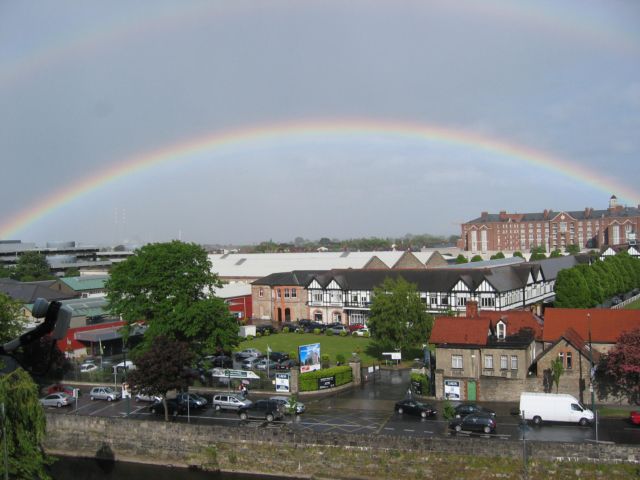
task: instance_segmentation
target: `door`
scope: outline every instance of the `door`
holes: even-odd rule
[[[476,401],[476,382],[474,381],[468,381],[467,384],[467,399],[470,401]]]

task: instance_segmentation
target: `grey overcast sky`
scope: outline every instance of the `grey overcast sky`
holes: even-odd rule
[[[247,243],[324,237],[399,236],[409,233],[451,234],[483,211],[528,212],[606,207],[611,193],[631,207],[640,204],[640,3],[636,0],[569,1],[441,0],[336,1],[328,0],[123,1],[7,0],[0,2],[0,147],[1,165],[0,238],[40,243],[59,239],[91,244],[164,241],[176,238],[203,243]]]

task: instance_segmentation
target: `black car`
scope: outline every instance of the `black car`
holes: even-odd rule
[[[207,399],[195,393],[179,393],[176,397],[177,402],[182,406],[184,410],[192,410],[201,409],[206,407],[208,403]]]
[[[472,414],[480,413],[488,415],[495,417],[495,411],[491,410],[473,403],[467,403],[463,404],[455,406],[455,413],[456,417],[463,417],[467,415]]]
[[[415,400],[411,399],[407,399],[399,401],[395,405],[395,411],[400,414],[409,414],[419,416],[423,418],[431,417],[437,415],[437,410],[431,405],[419,402]]]
[[[457,432],[463,431],[482,432],[487,434],[496,432],[496,422],[494,417],[488,414],[474,413],[475,414],[470,414],[460,418],[456,418],[451,421],[449,425],[449,428]]]
[[[186,407],[180,403],[175,399],[167,399],[167,410],[169,415],[173,415],[182,414],[186,412]],[[157,415],[164,415],[165,411],[164,406],[162,401],[157,401],[149,406],[149,410],[153,413]]]
[[[282,352],[271,352],[269,353],[268,354],[268,358],[276,362],[281,362],[285,360],[289,359],[289,354]]]
[[[267,332],[269,332],[269,334],[273,334],[278,332],[276,328],[271,325],[261,325],[256,327],[256,333],[261,333],[259,334],[263,335]]]
[[[241,420],[254,419],[263,419],[271,423],[273,420],[282,419],[284,415],[281,405],[277,402],[272,400],[259,400],[249,405],[238,408],[238,414]]]
[[[298,362],[296,360],[292,359],[288,359],[277,363],[276,366],[276,370],[290,370],[298,366]]]
[[[233,360],[230,356],[224,355],[214,356],[211,360],[212,367],[217,368],[233,368]]]
[[[282,331],[285,329],[283,328],[288,328],[288,331],[291,332],[296,332],[300,325],[295,323],[289,322],[285,322],[280,325],[280,330]]]

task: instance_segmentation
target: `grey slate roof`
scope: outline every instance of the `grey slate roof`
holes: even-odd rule
[[[523,223],[528,222],[550,220],[561,213],[567,214],[577,220],[585,220],[603,218],[618,218],[635,217],[640,216],[640,209],[636,207],[624,207],[616,209],[588,210],[588,216],[586,210],[574,211],[548,211],[546,219],[545,218],[544,212],[526,213],[507,213],[507,218],[501,219],[499,214],[489,214],[483,218],[482,216],[476,218],[465,223],[494,223],[505,222],[509,220],[513,221],[512,216],[516,216],[521,217],[519,221]]]
[[[69,299],[77,297],[77,294],[71,294],[48,288],[56,281],[28,282],[21,282],[9,279],[0,279],[0,292],[14,299],[26,304],[33,304],[37,298],[43,298],[48,301]]]

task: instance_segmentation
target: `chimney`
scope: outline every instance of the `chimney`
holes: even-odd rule
[[[500,220],[505,220],[507,219],[507,215],[506,211],[500,211],[499,216]]]
[[[544,219],[548,219],[549,217],[549,210],[545,209],[543,213],[543,217]]]
[[[488,212],[485,211],[481,213],[481,217],[483,221],[486,221],[488,217]]]
[[[584,217],[586,218],[590,218],[591,214],[591,209],[588,207],[586,207],[584,213]]]
[[[468,300],[466,304],[466,318],[474,318],[478,317],[478,305],[477,301]]]

